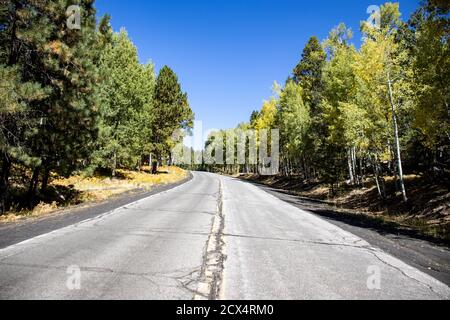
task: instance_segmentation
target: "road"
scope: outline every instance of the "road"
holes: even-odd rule
[[[439,299],[450,299],[450,287],[374,247],[360,238],[320,218],[287,203],[253,185],[234,179],[206,173],[194,173],[194,178],[185,184],[78,223],[35,237],[0,250],[0,299],[194,299]]]

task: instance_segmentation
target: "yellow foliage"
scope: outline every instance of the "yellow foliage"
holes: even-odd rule
[[[256,130],[270,129],[274,129],[276,119],[277,111],[277,102],[274,98],[269,101],[265,101],[262,108],[260,115],[256,122],[255,127]]]

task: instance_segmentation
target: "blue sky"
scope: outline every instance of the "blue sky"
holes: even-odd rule
[[[344,22],[355,31],[354,43],[359,47],[359,21],[367,19],[367,8],[371,5],[379,5],[383,3],[372,0],[315,0],[311,1],[295,0],[129,0],[97,0],[96,5],[99,17],[108,12],[112,17],[112,26],[117,32],[123,26],[128,32],[130,37],[138,48],[141,62],[153,61],[157,71],[164,65],[170,66],[178,75],[184,91],[188,92],[190,104],[196,115],[196,120],[203,121],[204,128],[233,128],[240,122],[248,121],[251,111],[260,109],[264,99],[270,98],[273,81],[283,83],[299,60],[303,48],[310,36],[317,35],[321,40],[327,37],[329,31],[340,22]],[[405,21],[419,5],[419,0],[400,0],[400,7]]]

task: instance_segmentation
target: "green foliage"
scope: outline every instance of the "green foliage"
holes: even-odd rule
[[[30,130],[30,128],[37,128],[39,124],[35,118],[30,117],[29,102],[36,102],[45,98],[46,94],[45,90],[37,83],[29,82],[22,82],[18,70],[17,66],[9,67],[4,65],[0,65],[0,141],[0,151],[4,154],[27,165],[39,165],[40,159],[32,156],[31,150],[28,149],[27,142],[38,130]]]
[[[261,111],[252,112],[249,126],[255,129],[277,126],[281,132],[282,174],[299,173],[307,179],[318,179],[329,182],[333,187],[348,176],[353,184],[363,184],[365,176],[373,173],[381,198],[386,198],[383,175],[389,174],[400,177],[399,183],[405,201],[406,197],[402,176],[403,158],[407,159],[406,170],[429,169],[423,163],[442,173],[449,166],[450,128],[450,116],[448,79],[450,79],[449,38],[449,6],[445,1],[431,0],[424,2],[407,24],[402,21],[398,3],[386,3],[380,7],[380,25],[375,27],[365,21],[360,24],[364,36],[362,46],[358,49],[351,44],[352,32],[342,23],[330,32],[329,36],[321,45],[316,37],[311,37],[304,49],[301,60],[277,98],[265,103]],[[276,120],[272,121],[272,108],[277,105]]]
[[[170,135],[175,128],[187,128],[192,126],[193,114],[189,107],[186,94],[182,93],[175,74],[167,67],[161,72],[157,88],[153,64],[142,65],[138,59],[137,50],[125,32],[113,33],[108,14],[97,24],[94,0],[79,0],[74,3],[80,6],[82,16],[80,29],[71,30],[67,25],[66,9],[75,2],[71,0],[45,1],[26,0],[0,1],[0,9],[0,213],[8,208],[11,167],[19,165],[25,169],[23,180],[30,179],[28,200],[32,205],[40,182],[45,191],[51,172],[69,176],[74,170],[102,168],[114,173],[117,167],[139,168],[143,158],[156,150],[168,151],[173,143]]]
[[[409,23],[410,31],[409,43],[410,53],[413,58],[412,67],[412,89],[415,98],[414,117],[414,125],[420,132],[420,139],[428,149],[433,150],[449,145],[450,139],[450,108],[449,104],[450,96],[449,84],[450,74],[449,26],[449,5],[444,1],[430,1],[426,6],[418,10]]]
[[[322,72],[326,62],[326,54],[317,37],[314,36],[310,38],[303,51],[301,60],[295,68],[293,72],[293,81],[301,85],[304,91],[304,99],[309,104],[314,115],[320,113],[320,102],[322,98],[321,94],[323,89]]]
[[[279,113],[277,118],[277,122],[280,128],[280,137],[284,148],[288,157],[298,157],[307,154],[309,145],[308,136],[311,129],[311,111],[309,105],[304,103],[304,93],[301,86],[292,81],[289,81],[282,92],[279,99]]]
[[[77,160],[88,154],[90,143],[95,137],[95,123],[97,115],[97,96],[96,91],[97,71],[92,59],[98,52],[92,49],[95,45],[95,11],[92,1],[80,1],[79,5],[84,13],[81,30],[69,30],[65,23],[67,18],[65,12],[71,1],[45,2],[31,1],[13,1],[2,5],[2,13],[7,12],[2,18],[4,22],[0,38],[2,44],[1,63],[15,69],[20,78],[15,81],[18,85],[22,110],[15,116],[7,116],[3,124],[22,134],[16,139],[23,150],[27,150],[28,156],[37,159],[34,164],[38,170],[37,164],[47,171],[53,169],[67,174],[76,164]],[[20,121],[24,119],[25,112],[28,120],[25,126],[20,126]],[[5,153],[5,157],[14,160],[14,154]],[[24,87],[27,92],[23,95]],[[11,87],[6,89],[10,92]]]
[[[111,43],[106,45],[100,60],[100,71],[102,76],[101,93],[102,102],[100,110],[99,135],[98,146],[93,158],[94,164],[105,169],[110,169],[113,173],[118,166],[131,168],[140,166],[142,155],[148,152],[153,121],[152,99],[155,82],[155,78],[152,64],[144,65],[139,64],[137,50],[123,29],[121,32],[112,36]]]
[[[154,105],[156,118],[152,132],[153,151],[160,160],[162,156],[170,154],[170,150],[176,142],[172,138],[178,129],[190,129],[193,125],[194,115],[188,104],[187,94],[182,92],[177,76],[169,67],[165,66],[159,71],[154,92]]]

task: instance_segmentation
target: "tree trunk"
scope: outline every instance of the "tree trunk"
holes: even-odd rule
[[[379,196],[381,197],[379,198],[383,198],[383,196],[381,190],[379,181],[378,176],[377,168],[374,165],[374,170],[375,180]]]
[[[393,151],[394,148],[389,145],[389,150],[391,158],[391,160],[390,165],[391,165],[394,177],[394,181],[395,187],[396,192],[399,192],[400,189],[399,184],[399,178],[397,172],[397,164],[396,157]],[[390,142],[389,143],[390,145]]]
[[[350,148],[348,151],[348,165],[350,180],[351,185],[354,185],[355,180],[353,172],[353,166],[352,161],[353,163],[352,156],[352,152]]]
[[[157,174],[158,170],[158,162],[160,162],[160,156],[158,152],[156,155],[156,159],[153,160],[151,165],[152,167],[152,174],[155,175]]]
[[[358,180],[356,167],[357,167],[356,147],[353,147],[352,150],[352,167],[354,179],[354,183],[356,184]]]
[[[397,156],[398,164],[398,170],[400,181],[400,185],[403,198],[404,202],[407,202],[408,200],[405,187],[403,173],[401,153],[401,151],[399,139],[398,126],[394,103],[392,87],[392,83],[390,78],[388,74],[388,80],[389,96],[392,109],[392,115],[394,128],[395,144]]]
[[[20,45],[17,40],[17,20],[18,12],[23,6],[20,2],[14,1],[13,4],[14,6],[12,10],[11,21],[11,30],[9,42],[9,50],[8,65],[12,66],[16,64],[19,58],[19,53]],[[4,213],[8,210],[7,206],[9,195],[9,181],[11,166],[12,165],[11,160],[6,153],[3,153],[2,170],[0,174],[0,214]]]
[[[378,157],[376,156],[375,155],[374,160],[373,166],[375,177],[375,179],[378,191],[380,198],[384,201],[386,198],[385,186],[384,181],[385,180],[380,177],[380,173],[378,161]]]
[[[49,179],[50,175],[50,170],[48,166],[46,166],[44,170],[43,178],[42,180],[41,191],[44,192],[45,192],[48,186]]]
[[[32,179],[31,177],[28,193],[28,203],[30,208],[33,206],[35,198],[37,191],[39,177],[40,169],[42,168],[38,167],[33,170]]]
[[[364,188],[364,174],[363,161],[363,157],[361,156],[359,160],[360,179],[360,184],[361,188]]]
[[[17,40],[17,13],[21,8],[22,10],[23,5],[17,1],[13,1],[14,6],[13,13],[11,19],[11,33],[9,47],[10,45],[10,52],[8,60],[8,65],[12,66],[16,64],[19,58],[19,45],[20,45]]]
[[[7,210],[7,204],[9,193],[9,179],[11,167],[11,162],[8,156],[4,154],[3,156],[2,167],[2,171],[0,177],[0,214],[4,214]]]
[[[116,175],[117,163],[117,154],[114,150],[113,159],[113,165],[112,172],[112,176],[114,179]]]

